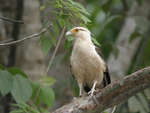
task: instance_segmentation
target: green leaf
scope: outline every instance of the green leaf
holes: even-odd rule
[[[5,68],[4,69],[3,65],[0,64],[0,69],[4,70]]]
[[[130,43],[134,41],[132,40],[134,40],[138,37],[142,35],[138,32],[133,32],[130,37],[129,42]]]
[[[65,45],[65,49],[69,49],[72,44],[72,41],[70,41],[66,40],[65,43],[64,47]]]
[[[69,17],[69,15],[63,14],[62,13],[61,17],[64,21],[68,21]]]
[[[40,7],[40,9],[41,11],[45,9],[46,5],[47,4],[43,5]]]
[[[52,22],[53,27],[57,36],[59,35],[59,31],[57,23],[53,20],[51,20]]]
[[[7,68],[7,72],[8,71],[12,74],[14,75],[19,74],[24,77],[27,78],[27,75],[21,70],[17,68]]]
[[[41,16],[42,17],[43,17],[49,14],[50,12],[47,13]]]
[[[61,8],[61,6],[57,4],[55,4],[54,3],[53,8],[59,8],[57,9]]]
[[[49,39],[48,38],[44,38],[41,43],[41,48],[44,54],[44,55],[48,55],[47,54],[49,51],[51,47],[51,43]]]
[[[10,73],[4,70],[1,70],[0,68],[0,91],[3,97],[10,92],[11,88],[12,88],[12,84],[13,82],[12,77]]]
[[[59,24],[62,28],[65,24],[65,21],[61,18],[59,18]]]
[[[57,14],[55,12],[54,14],[55,17],[58,21],[59,18]]]
[[[76,24],[74,20],[74,18],[70,17],[68,18],[75,24]]]
[[[50,30],[49,34],[50,32],[50,38],[54,46],[56,47],[56,40],[52,31]]]
[[[100,46],[99,42],[93,37],[91,37],[92,42],[96,45]]]
[[[107,111],[103,111],[103,113],[109,113]]]
[[[73,27],[73,25],[71,23],[67,22],[66,23],[66,27],[67,31],[71,30]]]
[[[85,16],[80,13],[80,15],[82,19],[85,23],[86,25],[89,21],[90,22],[92,21]]]
[[[73,41],[75,39],[71,36],[65,36],[65,38],[69,41]]]
[[[9,113],[23,113],[25,111],[23,110],[14,110]]]
[[[38,42],[38,43],[42,40],[45,35],[46,32],[42,33],[42,34],[39,39]]]
[[[46,86],[42,86],[38,96],[37,97],[36,103],[35,101],[36,105],[40,104],[39,103],[38,101],[37,103],[37,99],[39,101],[41,101],[52,108],[53,103],[55,96],[54,98],[54,93],[52,89],[51,88]],[[32,85],[33,89],[33,93],[31,99],[33,100],[40,86],[40,84],[35,82],[33,82]]]
[[[48,86],[50,86],[56,82],[57,80],[49,76],[46,76],[45,80],[43,84],[43,85]],[[44,77],[42,77],[39,79],[39,83],[42,83]]]
[[[45,28],[45,26],[48,22],[50,20],[47,20],[40,29],[41,30],[44,26]]]
[[[85,14],[90,15],[86,10],[84,7],[84,6],[77,2],[75,2],[71,0],[69,0],[70,4],[71,2],[72,4],[77,6],[78,7],[80,8],[78,10],[84,13]]]
[[[50,2],[46,2],[46,4],[53,5],[55,2],[56,4],[56,1],[52,1]]]
[[[31,83],[28,79],[21,76],[22,75],[17,74],[17,75],[13,77],[13,83],[11,93],[16,102],[19,103],[20,101],[27,102],[30,98],[32,94],[33,90],[31,84]]]
[[[60,1],[56,1],[60,8],[62,8],[62,5],[58,2]]]
[[[62,14],[64,14],[62,10],[61,10],[59,14],[60,18]]]

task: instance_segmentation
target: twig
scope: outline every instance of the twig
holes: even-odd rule
[[[18,23],[25,24],[25,22],[16,20],[10,19],[0,16],[1,19],[12,22]]]
[[[8,43],[0,44],[0,46],[5,46],[15,44],[21,42],[25,40],[30,39],[34,37],[40,36],[40,35],[48,30],[52,25],[51,23],[48,27],[47,25],[47,28],[42,30],[42,31],[36,34],[23,38],[19,40],[10,42]]]
[[[48,66],[44,75],[44,77],[39,88],[33,101],[35,104],[35,102],[40,91],[44,81],[45,81],[45,79],[50,68],[53,60],[57,51],[60,44],[62,38],[64,34],[66,27],[64,26],[61,34],[56,47],[52,56],[50,60],[50,62]]]
[[[112,112],[110,113],[114,113],[114,112],[116,108],[116,106],[114,106]]]
[[[0,44],[8,42],[13,41],[13,38],[11,38],[1,41],[0,40]]]

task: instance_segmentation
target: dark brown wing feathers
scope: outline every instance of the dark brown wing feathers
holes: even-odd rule
[[[104,73],[103,84],[104,82],[104,87],[109,84],[111,83],[111,81],[109,71],[107,66],[106,64],[106,69]],[[101,52],[98,47],[95,47],[95,49],[99,56],[104,60],[104,57],[103,57]]]

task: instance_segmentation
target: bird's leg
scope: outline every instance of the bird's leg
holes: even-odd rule
[[[82,95],[82,84],[79,84],[79,97],[83,96]]]
[[[93,86],[91,90],[91,94],[90,98],[92,98],[93,94],[94,90],[95,92],[95,87],[97,83],[97,81],[95,81]]]

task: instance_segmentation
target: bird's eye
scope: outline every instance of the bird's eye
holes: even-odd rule
[[[78,29],[75,30],[78,31]]]

